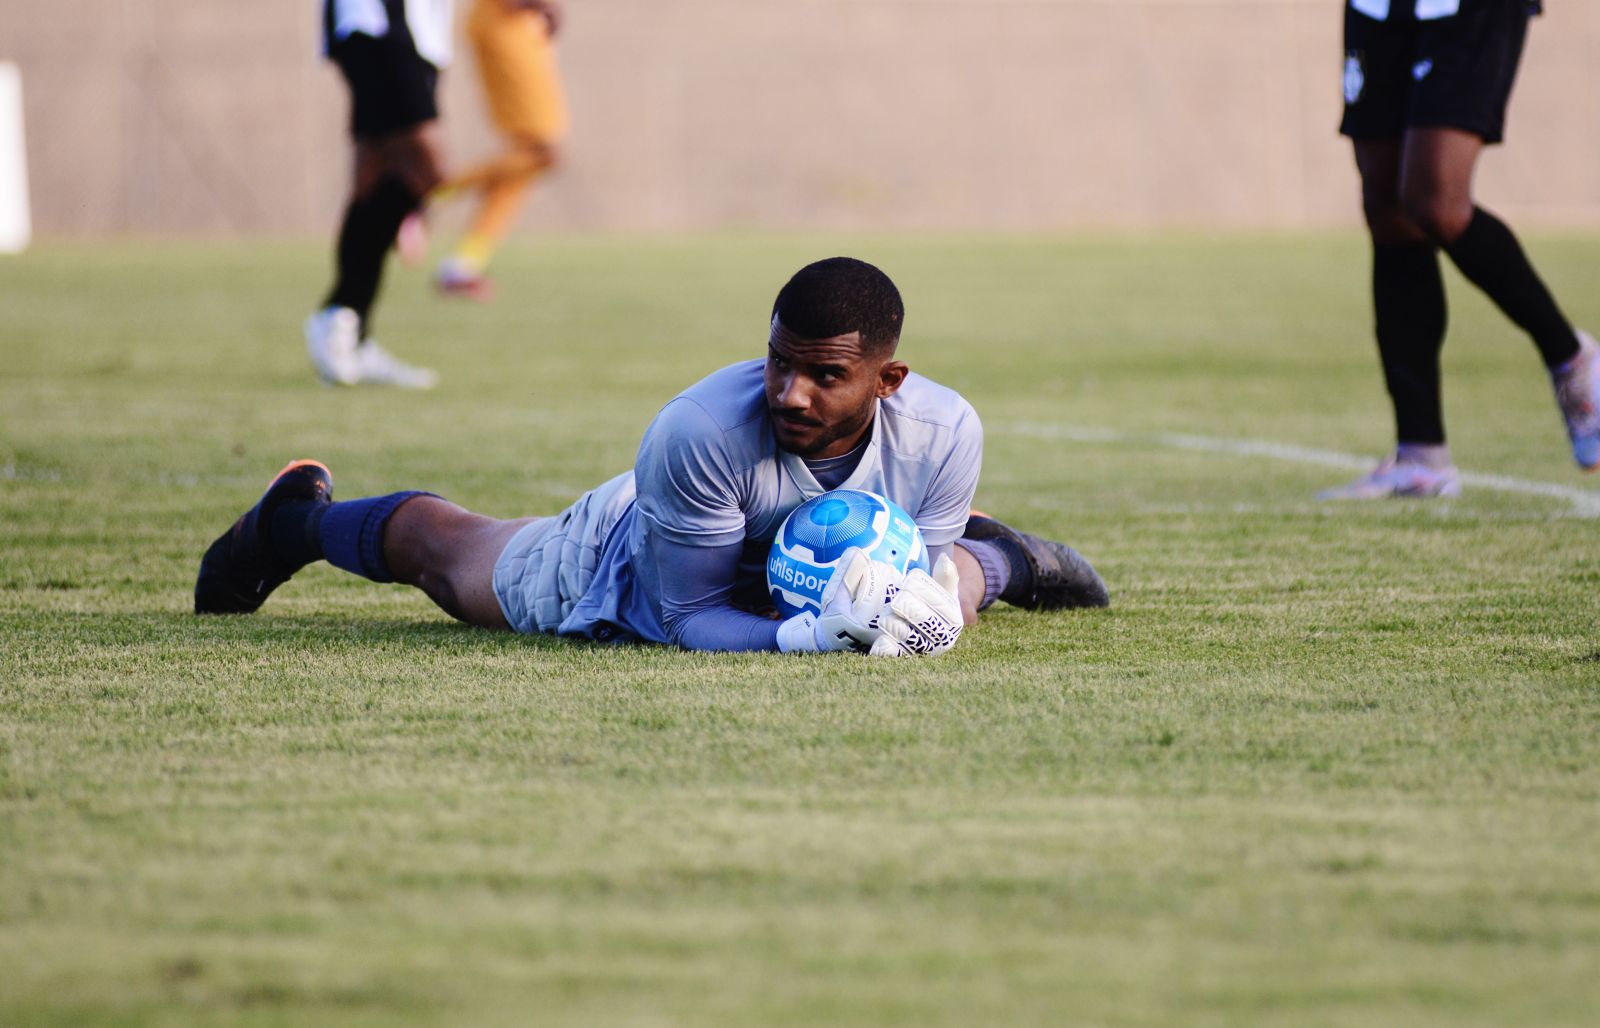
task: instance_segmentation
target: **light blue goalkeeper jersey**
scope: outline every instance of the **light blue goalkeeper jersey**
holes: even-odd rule
[[[725,367],[681,393],[661,410],[644,434],[633,473],[620,476],[588,494],[564,514],[563,535],[570,539],[602,540],[591,580],[585,572],[566,577],[583,592],[558,625],[559,634],[668,642],[662,622],[660,564],[652,548],[661,540],[706,547],[744,543],[736,594],[763,594],[766,554],[784,518],[804,500],[825,491],[799,456],[778,449],[763,391],[763,359]],[[979,479],[983,441],[981,422],[971,405],[956,392],[912,373],[895,394],[879,403],[868,443],[854,471],[840,487],[873,491],[889,497],[914,517],[930,549],[951,544],[963,534]]]

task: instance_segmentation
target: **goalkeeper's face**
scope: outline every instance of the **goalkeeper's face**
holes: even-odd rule
[[[791,332],[775,317],[772,322],[765,372],[765,393],[775,434],[781,448],[811,460],[842,456],[855,447],[871,425],[878,400],[894,394],[909,371],[905,364],[893,359],[893,353],[864,350],[859,331],[822,339],[808,339]]]

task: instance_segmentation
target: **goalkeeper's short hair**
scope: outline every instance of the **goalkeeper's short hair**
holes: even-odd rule
[[[806,265],[787,282],[776,297],[772,314],[786,329],[805,339],[823,339],[859,331],[863,349],[872,353],[893,353],[904,323],[904,307],[898,290],[886,274],[869,263],[848,257],[834,257]]]

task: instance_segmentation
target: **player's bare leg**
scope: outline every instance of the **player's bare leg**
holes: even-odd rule
[[[439,264],[435,284],[444,294],[482,300],[492,298],[493,287],[485,272],[491,259],[508,234],[533,182],[559,162],[559,149],[553,144],[529,137],[513,137],[511,151],[465,172],[442,187],[438,194],[443,198],[458,190],[471,189],[479,194],[478,206],[470,226],[452,255]]]
[[[1464,276],[1487,295],[1513,323],[1525,331],[1537,347],[1549,373],[1577,463],[1588,471],[1600,466],[1600,356],[1592,340],[1571,326],[1509,227],[1475,203],[1472,190],[1473,173],[1484,144],[1475,134],[1451,128],[1418,128],[1405,135],[1400,195],[1407,217],[1446,252]]]
[[[959,598],[964,624],[968,626],[976,624],[979,619],[979,608],[983,601],[985,592],[985,581],[982,567],[969,550],[960,546],[953,546],[952,553],[959,575]]]
[[[443,177],[438,123],[431,121],[389,135],[361,140],[357,143],[352,192],[337,239],[337,277],[320,310],[305,323],[307,352],[321,379],[332,385],[382,384],[413,388],[429,388],[437,378],[430,370],[410,366],[394,357],[371,339],[370,312],[377,295],[387,254],[404,219],[421,205],[422,199]]]
[[[1465,232],[1474,215],[1472,183],[1477,161],[1484,147],[1483,139],[1474,134],[1456,128],[1414,128],[1406,133],[1402,145],[1398,199],[1406,219],[1425,237],[1441,247],[1450,247]]]
[[[502,520],[476,514],[440,498],[419,495],[400,506],[390,518],[383,533],[383,553],[395,581],[418,587],[449,615],[464,622],[486,628],[509,629],[493,589],[493,565],[513,535],[533,518]]]
[[[482,188],[493,183],[509,179],[525,179],[550,170],[560,163],[561,149],[553,144],[525,137],[515,137],[510,140],[511,146],[506,152],[464,170],[453,176],[440,187],[439,192],[444,199],[461,192]]]
[[[1370,499],[1397,496],[1450,496],[1459,493],[1460,482],[1445,439],[1438,358],[1445,334],[1447,311],[1437,243],[1409,211],[1403,186],[1408,171],[1419,181],[1432,180],[1446,173],[1439,166],[1423,166],[1426,148],[1412,155],[1402,140],[1355,140],[1354,153],[1362,185],[1362,206],[1373,247],[1372,288],[1377,340],[1385,383],[1394,407],[1397,447],[1370,472],[1346,484],[1318,493],[1325,500]],[[1413,196],[1415,210],[1427,218],[1429,228],[1447,226],[1457,193],[1452,189],[1441,192],[1442,201],[1432,206]],[[1459,161],[1451,161],[1448,167],[1459,172]],[[1446,147],[1455,158],[1465,155]]]
[[[397,177],[417,196],[424,196],[444,182],[442,131],[437,121],[429,121],[389,135],[358,141],[356,148],[356,171],[352,193],[359,198],[385,176]]]
[[[294,460],[273,478],[261,498],[207,549],[201,563],[195,591],[195,610],[202,614],[241,614],[255,612],[270,593],[306,565],[319,560],[378,582],[399,582],[417,587],[454,618],[487,628],[508,628],[493,590],[493,571],[497,558],[516,531],[534,519],[502,520],[475,514],[429,493],[410,491],[333,503],[331,472],[317,460]]]
[[[1356,140],[1354,144],[1354,156],[1361,182],[1363,214],[1371,239],[1378,244],[1418,244],[1427,242],[1427,238],[1420,228],[1406,217],[1400,198],[1402,147],[1400,140]]]
[[[1320,495],[1333,499],[1393,496],[1452,496],[1460,492],[1460,481],[1445,440],[1439,378],[1439,352],[1445,335],[1446,307],[1437,254],[1440,249],[1536,343],[1548,368],[1577,463],[1587,469],[1600,466],[1600,349],[1569,325],[1508,227],[1473,201],[1473,176],[1485,141],[1474,133],[1447,127],[1409,129],[1399,141],[1355,141],[1355,157],[1362,181],[1363,206],[1374,247],[1373,293],[1379,347],[1387,386],[1395,405],[1398,449],[1368,475]]]

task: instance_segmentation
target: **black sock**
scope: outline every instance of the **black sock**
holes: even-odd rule
[[[297,566],[301,566],[324,557],[320,532],[322,517],[330,506],[327,502],[301,500],[283,502],[273,511],[268,528],[268,535],[274,555],[283,562]]]
[[[1408,443],[1441,444],[1445,440],[1440,389],[1439,354],[1444,339],[1447,317],[1445,295],[1436,249],[1432,244],[1374,244],[1372,285],[1376,336],[1386,384],[1394,408],[1398,441]]]
[[[337,243],[337,278],[324,306],[343,306],[355,310],[362,320],[364,338],[369,312],[377,293],[388,252],[405,217],[418,207],[420,198],[395,176],[385,176],[364,195],[353,200],[347,207]]]
[[[1503,222],[1482,208],[1474,208],[1473,217],[1459,238],[1444,249],[1466,278],[1480,289],[1516,324],[1532,337],[1546,365],[1553,368],[1571,359],[1579,351],[1575,333],[1528,259],[1515,236]]]

